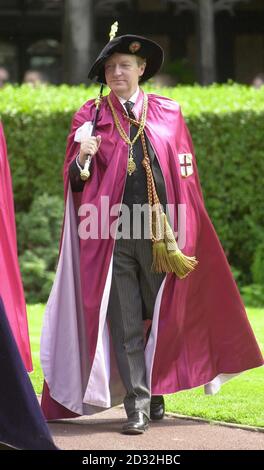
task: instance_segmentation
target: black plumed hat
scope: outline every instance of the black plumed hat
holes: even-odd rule
[[[90,69],[88,76],[89,79],[94,79],[98,82],[106,84],[104,66],[105,62],[113,53],[118,53],[134,55],[146,59],[146,67],[140,81],[143,82],[155,75],[159,70],[162,65],[164,57],[163,49],[155,42],[142,36],[132,35],[125,35],[117,37],[108,42],[108,43],[103,49]]]

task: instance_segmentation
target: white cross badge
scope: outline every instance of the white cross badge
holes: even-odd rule
[[[178,154],[180,164],[181,172],[181,176],[186,178],[187,177],[191,176],[193,173],[193,172],[192,153],[184,153],[182,154]]]

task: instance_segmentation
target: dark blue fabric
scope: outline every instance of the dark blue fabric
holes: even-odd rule
[[[2,300],[0,297],[0,441],[18,449],[41,450],[55,450],[56,448],[54,444],[37,399],[13,337],[6,315]]]

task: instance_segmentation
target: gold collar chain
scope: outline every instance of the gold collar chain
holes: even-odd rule
[[[131,146],[135,143],[138,138],[143,131],[145,126],[146,120],[147,111],[148,99],[146,94],[144,94],[141,118],[139,122],[139,126],[138,131],[136,135],[132,141],[131,141],[122,126],[115,110],[110,98],[110,95],[107,96],[107,100],[111,110],[114,120],[115,124],[120,135],[125,142]]]
[[[144,129],[146,122],[147,111],[148,103],[148,98],[146,94],[144,94],[142,109],[142,112],[140,120],[138,124],[139,125],[138,130],[135,136],[132,141],[130,139],[126,132],[122,126],[116,112],[112,103],[109,95],[107,96],[107,100],[112,113],[115,125],[121,137],[130,147],[128,165],[128,173],[130,177],[136,169],[136,165],[133,156],[133,146],[138,138],[142,133]]]

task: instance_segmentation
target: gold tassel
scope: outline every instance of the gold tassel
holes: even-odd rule
[[[149,204],[151,208],[150,213],[150,228],[152,232],[153,252],[153,261],[151,270],[158,273],[165,272],[173,272],[181,279],[185,278],[188,274],[194,270],[198,263],[197,258],[184,255],[179,248],[172,229],[167,219],[166,215],[161,208],[155,185],[155,183],[148,154],[144,133],[142,131],[141,138],[144,156],[142,163],[146,171],[147,180],[148,198]]]
[[[171,272],[171,267],[167,250],[165,242],[162,239],[161,241],[157,241],[153,242],[153,260],[151,270],[158,273],[167,272]]]
[[[180,279],[182,279],[188,276],[188,274],[194,270],[198,263],[198,262],[195,257],[191,257],[184,255],[178,248],[178,251],[169,253],[169,258],[171,267],[171,271],[175,273]]]
[[[153,259],[152,270],[156,272],[173,272],[181,279],[185,278],[188,274],[194,270],[198,263],[195,257],[190,257],[183,254],[179,248],[172,230],[164,212],[159,214],[159,216],[155,210],[155,221],[153,221],[156,226],[157,230],[154,231],[155,235],[162,225],[164,228],[164,240],[158,240],[153,242]]]
[[[160,204],[156,204],[152,206],[151,214],[152,220],[153,249],[153,260],[151,270],[155,272],[170,272],[170,266],[168,254],[166,244],[164,240],[164,221],[162,217],[161,218],[161,213]]]

